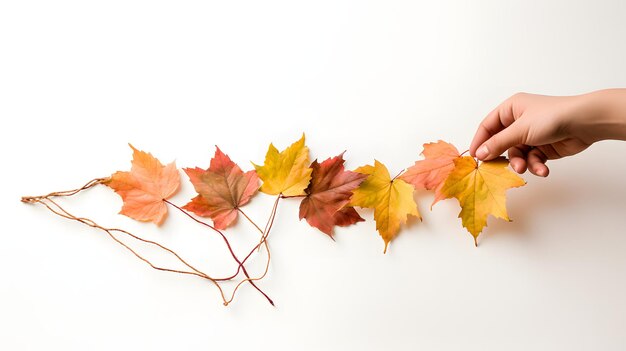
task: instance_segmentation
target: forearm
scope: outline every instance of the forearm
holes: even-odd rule
[[[581,103],[580,116],[577,125],[572,132],[579,135],[591,142],[610,139],[615,140],[626,140],[626,89],[607,89],[586,94],[579,96]]]

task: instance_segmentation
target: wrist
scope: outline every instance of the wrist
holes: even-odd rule
[[[593,92],[575,97],[577,101],[576,111],[575,125],[572,130],[573,136],[578,137],[585,142],[590,144],[598,141],[611,139],[614,140],[626,140],[626,89],[608,89]]]

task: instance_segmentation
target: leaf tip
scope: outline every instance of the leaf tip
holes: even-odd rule
[[[129,146],[133,151],[133,157],[136,157],[134,156],[142,151],[140,150],[135,147],[129,142],[128,144]]]

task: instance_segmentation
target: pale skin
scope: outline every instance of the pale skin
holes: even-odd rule
[[[479,126],[470,147],[470,154],[483,161],[493,159],[508,151],[511,167],[517,172],[521,174],[528,170],[533,174],[542,177],[547,177],[550,171],[545,162],[578,154],[594,143],[603,140],[626,140],[626,89],[607,89],[574,96],[550,96],[520,93],[514,95],[503,102],[485,117]]]

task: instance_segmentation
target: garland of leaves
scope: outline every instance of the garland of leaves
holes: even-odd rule
[[[270,143],[263,166],[254,164],[255,170],[245,172],[217,147],[208,169],[196,168],[184,168],[198,195],[184,206],[178,206],[169,200],[180,188],[180,174],[174,162],[164,165],[149,153],[138,150],[131,145],[133,156],[131,171],[117,171],[109,177],[93,179],[80,188],[37,196],[24,196],[22,202],[41,204],[56,215],[100,230],[153,269],[198,277],[211,282],[218,290],[224,305],[230,305],[241,285],[248,283],[273,305],[272,299],[256,284],[268,274],[271,258],[268,240],[281,199],[301,198],[299,217],[332,238],[334,226],[348,226],[364,220],[354,207],[373,208],[377,230],[385,243],[385,253],[389,244],[397,235],[409,216],[421,218],[414,199],[414,190],[434,190],[435,198],[431,206],[444,199],[456,198],[460,204],[462,224],[473,236],[475,245],[490,215],[507,220],[505,191],[510,188],[523,186],[526,182],[508,169],[508,160],[503,157],[480,163],[472,157],[462,155],[453,145],[443,141],[424,144],[423,159],[392,178],[385,165],[376,160],[373,165],[366,165],[351,171],[344,169],[343,153],[320,162],[310,162],[308,148],[303,134],[300,139],[281,152]],[[169,208],[177,211],[221,237],[236,266],[235,273],[225,277],[215,277],[201,271],[175,251],[155,241],[146,239],[122,229],[101,226],[90,219],[76,216],[64,209],[55,199],[62,197],[70,197],[98,185],[106,185],[122,197],[123,203],[120,213],[136,220],[160,225],[165,220]],[[224,230],[234,224],[239,215],[243,216],[260,235],[258,243],[241,260],[235,253]],[[272,209],[263,229],[241,209],[259,192],[276,196]],[[144,242],[177,259],[186,269],[177,269],[159,266],[147,259],[125,240]],[[252,255],[263,247],[267,257],[263,273],[255,278],[250,275],[245,264]],[[230,293],[226,293],[222,283],[236,279],[243,274]],[[211,218],[212,225],[198,218]]]

